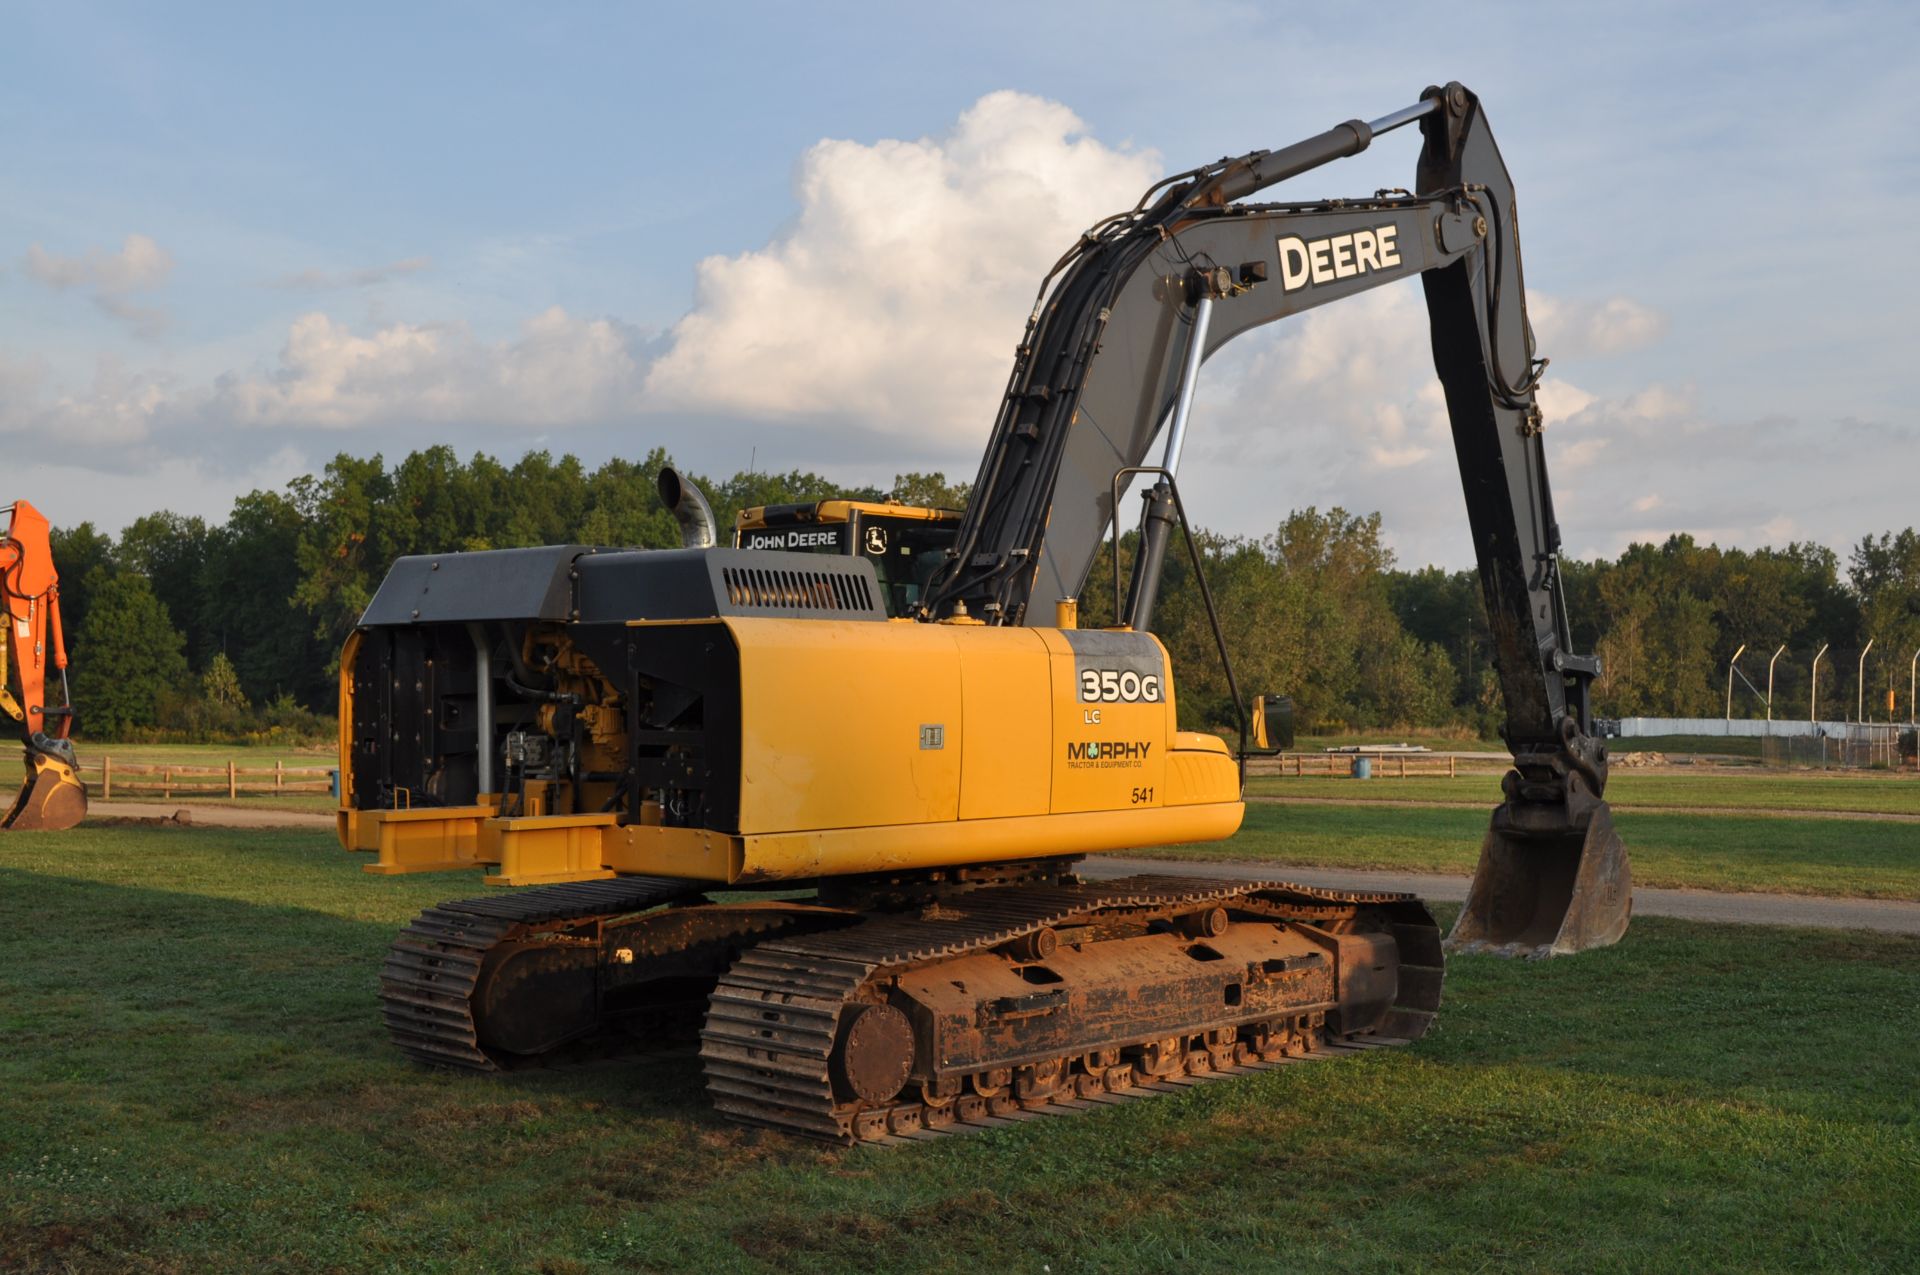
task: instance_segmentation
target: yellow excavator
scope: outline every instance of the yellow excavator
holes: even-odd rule
[[[1161,569],[1179,531],[1210,615],[1214,610],[1176,481],[1201,362],[1239,332],[1400,279],[1422,279],[1496,648],[1513,757],[1454,946],[1544,957],[1617,941],[1631,909],[1627,859],[1602,797],[1608,757],[1590,727],[1594,660],[1571,650],[1548,482],[1511,184],[1476,96],[1452,83],[1387,116],[1174,175],[1086,233],[1043,282],[966,509],[957,516],[847,503],[752,511],[723,548],[702,495],[670,469],[658,481],[684,532],[682,549],[632,552],[579,545],[406,557],[395,563],[342,652],[340,841],[381,874],[480,868],[492,890],[426,910],[397,937],[381,973],[384,1016],[396,1046],[426,1064],[493,1072],[696,1032],[711,1101],[735,1119],[844,1142],[908,1140],[1111,1102],[1264,1068],[1414,1042],[1434,1020],[1444,973],[1443,940],[1428,909],[1413,896],[1191,875],[1083,879],[1086,855],[1231,837],[1242,821],[1242,759],[1286,727],[1278,697],[1245,707],[1221,641],[1241,745],[1179,727],[1174,672],[1151,626]],[[1416,123],[1424,137],[1414,189],[1336,201],[1261,203],[1247,197]],[[1079,628],[1077,601],[1101,552],[1115,560],[1113,628]],[[1142,496],[1139,543],[1122,596],[1118,517],[1128,488]]]
[[[87,791],[78,776],[78,762],[69,736],[75,715],[67,688],[67,661],[59,602],[58,576],[51,550],[49,521],[24,499],[0,508],[8,522],[0,537],[0,713],[18,723],[24,750],[25,780],[0,823],[0,830],[63,830],[79,824],[87,812]],[[46,702],[50,675],[57,676],[62,698],[57,705]]]

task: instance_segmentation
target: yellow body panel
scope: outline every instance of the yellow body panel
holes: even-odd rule
[[[1236,800],[1201,806],[1101,811],[876,828],[773,835],[745,838],[742,880],[763,881],[870,872],[899,871],[963,864],[1098,853],[1191,841],[1210,841],[1232,836],[1243,818],[1244,804]]]
[[[337,728],[339,780],[338,785],[338,828],[342,846],[350,850],[374,849],[378,847],[361,844],[354,827],[357,813],[353,807],[353,773],[351,764],[353,685],[353,671],[362,640],[362,633],[356,630],[348,635],[341,652],[338,676]]]
[[[487,861],[499,863],[500,871],[486,879],[489,885],[513,886],[611,878],[618,874],[603,862],[604,834],[618,823],[615,814],[596,814],[495,818],[486,820],[479,837],[478,851]]]
[[[961,657],[962,714],[957,740],[962,770],[959,816],[962,820],[1046,814],[1051,809],[1052,779],[1050,763],[1054,743],[1050,663],[1044,641],[1035,630],[1012,628],[945,628]]]
[[[1238,768],[1225,742],[1214,735],[1183,731],[1176,733],[1167,757],[1165,804],[1174,806],[1238,800],[1239,781]]]
[[[1219,738],[1179,730],[1164,648],[1148,637],[1043,629],[734,617],[704,622],[738,652],[741,716],[738,828],[712,829],[620,824],[614,814],[497,818],[497,796],[464,808],[340,812],[341,844],[379,854],[369,871],[389,873],[499,865],[490,882],[503,885],[601,878],[619,873],[655,874],[718,882],[769,881],[1111,851],[1232,836],[1243,815],[1237,765]],[[1101,699],[1098,688],[1116,660],[1129,671],[1106,683],[1116,698]],[[351,716],[350,683],[342,679],[342,720]],[[1141,691],[1146,675],[1160,678],[1150,695]]]
[[[1048,646],[1054,735],[1061,745],[1054,750],[1051,809],[1056,813],[1119,809],[1163,804],[1167,745],[1176,727],[1171,681],[1165,675],[1165,658],[1162,650],[1159,700],[1127,702],[1086,702],[1081,698],[1075,651],[1064,630],[1036,629]]]
[[[739,831],[746,833],[949,821],[957,818],[961,777],[961,664],[951,632],[936,626],[735,618],[724,621],[739,651],[743,707]],[[927,729],[938,732],[932,743],[922,735]]]
[[[479,855],[483,823],[494,822],[492,806],[477,805],[468,807],[440,807],[384,811],[342,812],[341,818],[351,825],[352,842],[346,848],[378,852],[378,862],[365,868],[369,873],[390,874],[440,870],[449,865],[468,866],[489,861]]]

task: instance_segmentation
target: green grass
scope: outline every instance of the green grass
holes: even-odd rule
[[[1650,774],[1623,768],[1612,770],[1605,793],[1615,806],[1767,809],[1920,815],[1920,777],[1909,773],[1871,776],[1768,772],[1705,774]],[[1500,802],[1499,774],[1489,772],[1463,773],[1455,777],[1411,775],[1405,780],[1377,771],[1375,778],[1359,782],[1350,777],[1300,776],[1259,776],[1249,779],[1248,794],[1350,800],[1448,802],[1484,806]]]
[[[1439,1031],[1414,1049],[1279,1071],[1092,1114],[894,1151],[844,1151],[726,1125],[705,1110],[693,1061],[489,1079],[423,1073],[386,1047],[375,1014],[376,968],[393,930],[419,905],[474,888],[472,878],[371,878],[320,835],[109,829],[0,839],[0,1271],[986,1271],[1903,1269],[1920,1246],[1920,940],[1639,920],[1621,947],[1545,964],[1456,959]]]
[[[1756,816],[1619,813],[1614,820],[1630,856],[1636,885],[1920,900],[1920,829],[1906,823]],[[1493,806],[1490,801],[1477,807],[1439,808],[1249,803],[1241,832],[1226,841],[1145,851],[1150,856],[1182,859],[1264,861],[1290,865],[1470,874],[1475,866]]]

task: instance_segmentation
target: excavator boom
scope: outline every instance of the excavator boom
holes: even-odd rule
[[[1047,623],[1057,599],[1078,598],[1114,517],[1115,475],[1149,465],[1149,448],[1164,435],[1163,476],[1145,495],[1142,541],[1123,624],[1148,629],[1173,515],[1172,489],[1198,367],[1208,355],[1247,330],[1417,274],[1425,287],[1436,371],[1445,394],[1507,715],[1503,734],[1515,758],[1455,940],[1532,954],[1563,953],[1617,941],[1631,906],[1627,861],[1603,803],[1606,749],[1593,732],[1589,690],[1599,662],[1573,651],[1559,564],[1561,541],[1547,478],[1543,417],[1534,394],[1540,371],[1526,310],[1514,190],[1477,97],[1452,83],[1375,122],[1350,121],[1290,147],[1225,160],[1154,187],[1133,210],[1097,224],[1051,274],[1032,315],[950,561],[927,589],[927,617],[967,616],[993,624]],[[1323,202],[1252,204],[1233,201],[1366,148],[1376,135],[1417,122],[1424,137],[1414,190]]]
[[[0,508],[11,519],[0,541],[0,673],[0,714],[19,723],[27,778],[0,824],[6,830],[61,830],[78,824],[86,813],[86,791],[77,774],[77,762],[70,736],[73,712],[66,690],[67,661],[59,605],[58,575],[52,559],[49,521],[26,501]],[[56,676],[62,692],[60,705],[48,705],[45,697],[50,673]]]

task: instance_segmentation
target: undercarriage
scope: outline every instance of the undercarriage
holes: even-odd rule
[[[1429,911],[1411,895],[1328,891],[1292,885],[1149,875],[1102,883],[1079,882],[1056,862],[841,883],[805,897],[710,901],[698,883],[641,877],[547,887],[444,904],[425,912],[396,940],[381,978],[386,1020],[396,1045],[421,1062],[483,1072],[547,1065],[695,1040],[714,1107],[735,1120],[846,1143],[899,1141],[1084,1109],[1266,1067],[1409,1042],[1425,1033],[1439,1002],[1444,969],[1438,931]]]

